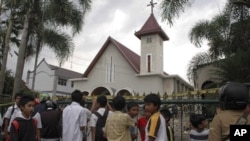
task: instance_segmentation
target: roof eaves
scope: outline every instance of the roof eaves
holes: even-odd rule
[[[126,47],[115,40],[113,39],[110,41],[112,41],[121,53],[129,63],[136,72],[137,73],[139,73],[139,71],[137,67],[135,65],[127,55],[124,51],[123,53],[123,50],[119,47],[123,46],[121,47]]]
[[[83,74],[82,76],[85,77],[87,77],[90,72],[93,68],[94,66],[97,62],[102,54],[103,54],[112,38],[110,37],[108,37],[108,38],[104,44],[95,57],[92,61],[89,66]]]

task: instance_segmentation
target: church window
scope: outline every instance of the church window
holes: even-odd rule
[[[147,39],[146,37],[147,43],[151,43],[152,42],[152,38],[151,37],[147,37]]]
[[[67,80],[65,79],[59,78],[58,81],[58,85],[66,86],[67,84]]]
[[[106,66],[106,80],[105,78],[106,82],[106,83],[110,83],[114,82],[115,78],[114,80],[115,74],[115,63],[114,65],[112,57],[111,55],[110,61]]]
[[[147,55],[147,72],[151,72],[151,55]]]

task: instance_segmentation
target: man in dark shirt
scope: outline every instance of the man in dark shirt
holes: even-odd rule
[[[41,132],[41,140],[48,139],[50,139],[59,140],[59,139],[61,136],[62,127],[60,126],[62,125],[61,120],[61,111],[57,110],[54,104],[51,100],[47,100],[45,106],[46,104],[46,111],[41,112],[42,129]]]

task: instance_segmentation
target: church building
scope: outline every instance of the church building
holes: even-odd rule
[[[160,94],[161,96],[165,95],[171,95],[175,93],[188,92],[186,91],[194,90],[192,86],[178,75],[171,75],[163,71],[163,64],[164,66],[163,57],[164,57],[163,50],[163,42],[169,40],[169,38],[159,25],[152,11],[152,13],[139,31],[135,32],[135,36],[141,41],[141,50],[140,55],[137,54],[118,41],[111,37],[108,37],[106,41],[101,48],[94,58],[91,63],[83,74],[81,78],[70,79],[74,84],[74,89],[78,89],[82,91],[86,95],[91,96],[104,94],[105,95],[134,95],[139,96],[146,95],[152,93]]]

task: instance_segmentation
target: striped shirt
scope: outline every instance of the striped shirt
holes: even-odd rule
[[[207,129],[205,129],[201,132],[197,132],[197,131],[192,129],[190,132],[190,141],[208,141],[209,130]]]
[[[166,127],[165,121],[164,117],[159,113],[161,112],[157,112],[153,114],[148,121],[145,129],[146,131],[146,141],[150,140],[149,139],[149,137],[151,137],[155,139],[155,141],[165,141],[167,140]]]

